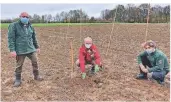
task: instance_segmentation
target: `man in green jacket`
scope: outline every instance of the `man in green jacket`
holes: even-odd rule
[[[138,64],[140,69],[140,74],[135,78],[140,79],[155,79],[159,84],[163,84],[165,76],[169,71],[169,65],[166,55],[161,51],[156,48],[156,43],[154,41],[150,40],[146,42],[143,45],[143,46],[145,50],[146,51],[144,51],[138,55],[137,60],[138,60]]]
[[[20,15],[20,17],[19,21],[13,23],[9,25],[8,30],[8,49],[9,47],[11,57],[12,57],[16,58],[16,62],[15,77],[14,87],[17,87],[21,85],[21,78],[22,66],[24,62],[25,58],[26,57],[27,57],[31,60],[32,64],[33,70],[34,79],[40,81],[44,79],[39,76],[39,75],[37,59],[36,54],[36,52],[40,53],[40,51],[36,37],[36,34],[34,29],[31,25],[29,21],[29,17],[28,13],[24,12],[23,11]]]

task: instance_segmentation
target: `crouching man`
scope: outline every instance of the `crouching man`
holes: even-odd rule
[[[100,67],[102,67],[101,61],[100,59],[100,55],[97,49],[97,48],[93,43],[91,38],[89,37],[88,37],[84,39],[84,44],[80,47],[79,54],[79,58],[76,62],[76,64],[79,68],[80,67],[82,74],[82,79],[85,79],[86,75],[85,69],[85,65],[89,64],[91,68],[91,73],[95,73],[98,72]]]
[[[156,80],[159,84],[163,84],[164,83],[164,79],[166,75],[169,71],[169,65],[166,55],[160,50],[156,48],[156,43],[153,41],[152,40],[145,42],[143,45],[143,46],[145,50],[146,51],[144,51],[138,55],[138,63],[140,70],[140,74],[138,74],[136,78],[139,79],[152,79]]]

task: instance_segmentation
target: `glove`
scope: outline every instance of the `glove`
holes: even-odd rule
[[[82,73],[82,79],[85,79],[86,75],[86,73]]]
[[[95,73],[99,71],[99,69],[98,65],[95,65]]]

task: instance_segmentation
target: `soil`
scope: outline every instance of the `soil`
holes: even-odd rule
[[[37,55],[38,57],[38,62],[41,76],[45,79],[41,82],[33,80],[31,61],[27,57],[23,65],[22,78],[22,83],[21,87],[15,88],[13,86],[14,78],[15,62],[15,58],[9,58],[9,52],[7,42],[7,29],[1,29],[1,84],[2,90],[1,88],[2,101],[56,101],[54,100],[63,101],[130,101],[170,101],[170,87],[162,86],[154,82],[147,80],[138,80],[134,77],[139,73],[139,69],[136,60],[137,55],[144,49],[140,46],[145,40],[145,34],[146,24],[116,24],[114,30],[111,41],[111,44],[107,56],[106,54],[112,27],[112,24],[106,24],[102,25],[97,25],[81,26],[81,37],[80,34],[80,26],[70,26],[69,28],[66,26],[44,27],[35,27],[41,51],[41,53]],[[70,52],[70,42],[73,41],[74,55],[74,61],[76,61],[78,57],[78,52],[83,40],[86,36],[91,36],[95,45],[97,45],[99,51],[101,55],[104,70],[100,71],[96,74],[92,76],[87,76],[85,80],[81,79],[81,73],[78,67],[74,66],[74,72],[72,72]],[[149,24],[147,40],[152,40],[156,41],[158,49],[162,50],[167,56],[170,60],[170,24]]]

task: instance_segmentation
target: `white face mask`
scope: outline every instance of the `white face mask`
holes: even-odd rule
[[[153,49],[146,49],[146,51],[149,55],[150,54],[153,52]]]
[[[86,49],[87,48],[89,48],[93,45],[91,44],[85,44]]]

